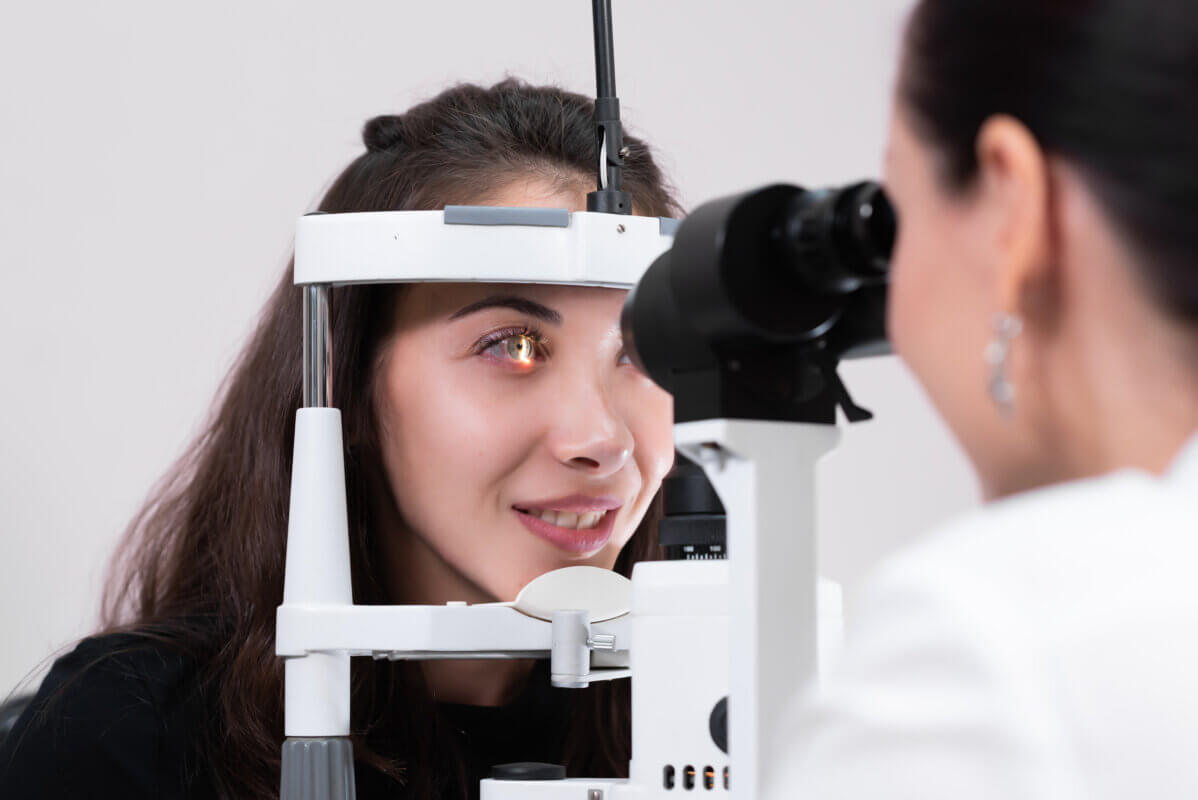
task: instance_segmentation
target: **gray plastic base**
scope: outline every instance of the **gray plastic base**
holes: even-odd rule
[[[280,800],[356,800],[352,743],[348,738],[287,738],[283,744]]]

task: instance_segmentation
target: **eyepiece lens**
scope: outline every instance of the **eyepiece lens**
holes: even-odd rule
[[[854,199],[852,224],[853,232],[861,251],[866,257],[867,265],[881,275],[886,273],[896,234],[896,218],[892,207],[882,187],[877,184],[869,183],[863,186]]]

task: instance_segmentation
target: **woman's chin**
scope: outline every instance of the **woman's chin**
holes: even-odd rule
[[[481,565],[488,574],[480,583],[500,602],[511,602],[531,582],[542,575],[560,569],[577,566],[591,566],[607,569],[612,569],[627,538],[617,531],[615,536],[607,536],[598,547],[579,551],[563,549],[529,532],[521,526],[516,536],[507,539],[507,546],[487,565]]]

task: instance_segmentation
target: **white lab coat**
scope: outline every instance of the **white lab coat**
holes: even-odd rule
[[[774,762],[779,771],[770,800],[856,800],[869,797],[891,800],[1174,800],[1198,798],[1198,438],[1192,438],[1162,478],[1132,470],[1034,492],[988,506],[936,532],[883,566],[866,585],[839,664],[820,685],[797,698],[785,714]]]

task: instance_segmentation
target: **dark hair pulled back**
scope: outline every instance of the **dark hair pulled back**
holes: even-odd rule
[[[908,23],[899,94],[918,131],[941,152],[946,182],[955,189],[967,185],[977,171],[975,141],[982,122],[994,114],[1009,114],[1025,124],[1048,153],[1069,161],[1081,172],[1119,231],[1141,257],[1137,266],[1145,286],[1163,308],[1182,321],[1198,323],[1198,15],[1194,0],[921,0]]]
[[[403,118],[397,115],[388,114],[374,117],[365,124],[363,131],[363,141],[368,151],[374,153],[388,151],[400,144],[403,140]]]
[[[325,211],[347,211],[437,209],[449,204],[484,202],[488,194],[503,188],[504,179],[534,174],[568,188],[590,191],[597,160],[591,99],[555,88],[533,87],[511,79],[488,88],[467,84],[459,85],[399,115],[381,115],[366,122],[361,136],[368,151],[351,164],[332,186],[319,207]],[[626,137],[624,187],[632,194],[637,214],[676,216],[681,212],[669,186],[645,143],[637,137]]]
[[[274,654],[275,611],[282,597],[295,412],[301,405],[301,296],[289,265],[267,304],[255,332],[226,381],[209,423],[131,524],[106,595],[104,619],[109,631],[131,631],[193,656],[203,672],[197,680],[213,713],[198,726],[194,762],[209,770],[219,797],[277,797],[283,728],[282,663]],[[460,84],[400,115],[380,115],[364,125],[365,151],[338,176],[318,206],[326,212],[438,209],[450,204],[484,203],[510,180],[531,174],[586,192],[596,161],[592,101],[582,95],[507,79],[491,87]],[[334,291],[332,321],[333,394],[342,413],[346,448],[346,478],[354,601],[360,604],[389,603],[370,502],[385,484],[371,398],[375,356],[393,325],[394,296],[402,286],[345,286]],[[451,798],[467,794],[457,735],[440,720],[417,665],[355,658],[352,668],[352,723],[360,778],[368,772],[388,785],[384,796]],[[629,762],[630,716],[626,681],[574,693],[565,755],[571,774],[620,775]],[[644,141],[628,135],[623,183],[640,215],[674,216],[680,209]],[[615,568],[628,575],[634,562],[657,556],[653,510],[621,554]],[[371,796],[360,779],[360,797]]]

